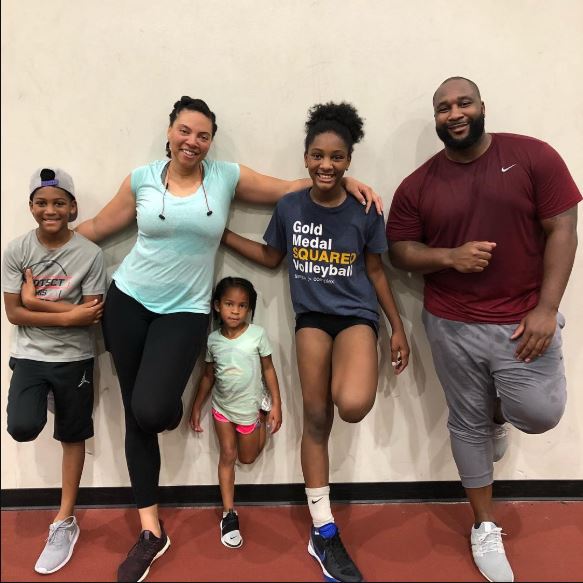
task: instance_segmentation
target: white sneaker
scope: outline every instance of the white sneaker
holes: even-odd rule
[[[49,535],[45,546],[35,566],[35,572],[42,574],[49,574],[58,570],[66,564],[70,559],[79,536],[80,530],[75,518],[71,516],[63,520],[53,523],[49,526]]]
[[[496,462],[500,460],[505,455],[508,445],[508,429],[506,424],[501,425],[494,423],[494,431],[492,439],[493,447],[493,461]]]
[[[514,576],[506,556],[502,540],[502,529],[492,522],[481,522],[479,529],[472,526],[471,533],[471,548],[474,561],[481,574],[490,582],[514,582]]]

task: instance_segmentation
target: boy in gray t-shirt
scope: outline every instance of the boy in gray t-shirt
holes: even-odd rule
[[[68,227],[68,223],[77,217],[77,209],[73,181],[64,170],[43,168],[36,171],[31,178],[29,208],[39,227],[12,241],[5,250],[2,266],[2,288],[8,320],[16,327],[11,349],[10,367],[13,373],[9,389],[7,412],[9,433],[18,442],[32,441],[40,434],[47,421],[47,397],[52,390],[55,403],[54,438],[61,442],[63,450],[63,479],[60,509],[49,529],[46,545],[35,566],[37,573],[47,574],[56,571],[69,561],[79,534],[79,527],[74,516],[74,509],[85,457],[85,440],[93,436],[93,341],[88,327],[100,320],[103,309],[102,297],[106,288],[103,255],[99,247]]]

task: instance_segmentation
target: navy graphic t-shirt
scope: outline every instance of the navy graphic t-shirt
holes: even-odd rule
[[[364,252],[383,253],[387,248],[383,217],[372,210],[367,216],[362,206],[350,195],[342,204],[334,208],[324,207],[314,202],[309,195],[309,188],[287,195],[279,201],[264,236],[265,243],[287,254],[291,297],[296,315],[307,312],[313,312],[366,318],[378,323],[377,298],[373,287],[366,273]]]

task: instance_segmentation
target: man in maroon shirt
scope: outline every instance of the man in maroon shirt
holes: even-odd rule
[[[480,572],[490,581],[514,581],[501,539],[502,529],[495,523],[492,506],[493,462],[503,456],[506,443],[506,421],[526,433],[541,433],[554,427],[563,415],[566,399],[566,385],[561,350],[561,331],[565,321],[558,309],[573,265],[577,243],[577,204],[582,197],[562,159],[550,145],[533,138],[510,134],[489,134],[484,131],[485,107],[476,84],[460,76],[444,80],[433,96],[436,131],[446,147],[405,179],[395,193],[386,225],[392,263],[398,268],[424,273],[425,283],[423,318],[435,365],[449,408],[448,426],[454,458],[475,516],[471,537],[473,558]]]

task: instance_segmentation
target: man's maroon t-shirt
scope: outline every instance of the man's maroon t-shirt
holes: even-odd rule
[[[424,307],[436,316],[456,321],[490,323],[515,323],[537,305],[542,281],[545,237],[540,220],[556,216],[577,204],[582,198],[563,160],[549,144],[533,138],[511,134],[492,134],[492,143],[483,155],[471,163],[459,163],[449,160],[442,151],[435,155],[403,181],[396,191],[391,207],[387,224],[387,237],[390,242],[409,240],[421,242],[431,247],[454,248],[470,241],[489,241],[497,243],[489,266],[481,273],[462,273],[449,269],[425,275]]]

